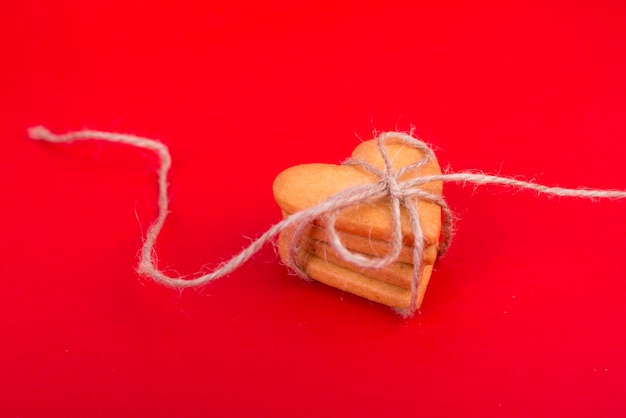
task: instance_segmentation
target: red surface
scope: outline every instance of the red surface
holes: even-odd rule
[[[458,217],[457,236],[447,257],[438,264],[420,316],[405,321],[383,307],[318,284],[305,283],[288,275],[269,247],[239,271],[201,291],[176,292],[139,280],[133,270],[142,232],[154,217],[156,159],[148,153],[104,143],[49,145],[26,140],[25,128],[42,123],[58,133],[84,127],[156,137],[169,145],[175,162],[171,177],[172,213],[158,246],[162,266],[187,274],[224,260],[281,217],[271,195],[272,178],[283,169],[302,162],[341,162],[372,130],[408,129],[412,123],[422,138],[436,145],[441,163],[457,170],[471,168],[566,186],[625,188],[626,126],[626,9],[613,2],[500,5],[439,3],[404,6],[317,3],[209,5],[204,2],[14,1],[0,5],[0,184],[1,194],[0,241],[0,409],[5,417],[66,416],[264,416],[281,417],[346,416],[617,416],[626,411],[625,203],[543,198],[494,188],[446,186],[446,197]]]

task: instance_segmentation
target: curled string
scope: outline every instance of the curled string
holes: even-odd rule
[[[79,140],[99,140],[121,143],[152,151],[159,157],[160,163],[158,174],[158,216],[147,230],[137,269],[138,273],[166,286],[177,288],[199,287],[229,274],[246,262],[266,244],[272,241],[284,230],[294,228],[293,240],[290,249],[292,267],[301,275],[307,276],[297,261],[299,245],[306,226],[318,219],[327,218],[326,229],[331,247],[344,259],[359,268],[384,268],[397,260],[403,245],[400,216],[402,206],[407,210],[414,241],[412,256],[414,267],[411,284],[411,305],[403,314],[408,316],[413,314],[416,306],[421,262],[424,249],[424,236],[419,220],[419,208],[416,202],[422,200],[436,204],[443,210],[442,236],[438,254],[443,255],[449,247],[452,239],[452,212],[442,197],[428,192],[420,188],[425,184],[438,181],[480,185],[499,185],[534,191],[545,195],[594,199],[626,199],[626,191],[618,190],[552,187],[510,178],[486,174],[467,172],[448,173],[422,176],[406,180],[399,180],[404,174],[423,167],[435,158],[433,151],[426,143],[408,134],[400,132],[383,132],[377,138],[377,144],[386,168],[381,170],[367,162],[351,159],[344,163],[360,167],[376,175],[380,179],[373,183],[349,188],[334,195],[319,204],[291,215],[273,226],[233,257],[210,272],[191,279],[169,276],[158,269],[155,245],[169,212],[168,185],[167,180],[172,158],[166,145],[156,140],[127,134],[85,130],[58,135],[41,126],[28,129],[30,139],[59,143],[68,143]],[[383,257],[368,257],[351,251],[345,247],[336,229],[336,220],[343,210],[356,205],[385,199],[389,200],[392,219],[391,251]],[[421,151],[424,156],[421,160],[394,171],[384,143],[392,139],[398,140]]]

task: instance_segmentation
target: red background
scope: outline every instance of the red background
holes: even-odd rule
[[[284,168],[303,162],[340,162],[374,130],[410,129],[436,146],[441,164],[456,170],[475,169],[572,187],[625,188],[626,126],[626,10],[616,2],[509,4],[419,2],[415,5],[298,2],[219,5],[181,0],[174,2],[5,1],[0,7],[0,278],[0,408],[3,416],[217,416],[615,416],[626,411],[625,203],[546,198],[503,189],[446,186],[446,197],[458,217],[457,236],[449,253],[437,266],[420,315],[405,321],[386,308],[318,284],[309,284],[288,275],[270,246],[234,274],[200,291],[175,292],[138,279],[133,269],[143,232],[156,214],[155,158],[150,153],[106,143],[44,144],[26,140],[25,128],[41,123],[58,132],[87,128],[133,133],[160,139],[169,146],[175,163],[171,175],[172,214],[157,246],[162,266],[188,275],[227,258],[281,218],[271,194],[272,179]]]

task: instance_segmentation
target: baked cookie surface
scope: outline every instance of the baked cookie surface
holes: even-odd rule
[[[400,216],[403,246],[396,262],[384,268],[359,268],[344,260],[331,246],[326,229],[326,219],[322,217],[309,224],[304,230],[296,251],[292,254],[293,227],[282,232],[278,241],[279,255],[285,264],[292,267],[297,263],[298,269],[308,277],[337,288],[401,310],[411,308],[411,284],[415,267],[413,261],[414,236],[410,224],[408,211],[402,206]],[[339,165],[315,163],[291,167],[280,173],[275,180],[273,187],[275,199],[282,211],[284,217],[312,207],[349,188],[378,182],[380,178],[375,174],[357,165]],[[335,225],[342,242],[347,249],[372,257],[382,257],[390,251],[390,241],[392,233],[392,220],[389,198],[383,198],[347,208],[340,213]],[[436,259],[441,228],[441,210],[438,205],[427,201],[414,199],[419,212],[419,222],[424,235],[424,250],[418,267],[419,281],[417,292],[417,308],[421,304]],[[397,170],[419,161],[423,158],[422,152],[397,140],[389,140],[384,146],[390,158],[392,169]],[[385,165],[376,141],[371,139],[358,145],[352,153],[352,159],[367,162],[383,172]],[[437,160],[434,159],[420,168],[411,170],[400,176],[399,181],[408,180],[421,176],[442,174]],[[430,182],[419,187],[436,196],[442,195],[442,182]]]

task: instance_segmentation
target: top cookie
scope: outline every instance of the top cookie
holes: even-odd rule
[[[303,164],[286,169],[276,177],[273,187],[275,200],[286,215],[317,205],[337,193],[348,188],[377,182],[380,178],[358,166],[323,164]],[[338,217],[336,225],[337,230],[371,238],[390,241],[392,232],[391,214],[388,197],[344,210]],[[441,209],[435,204],[418,200],[419,219],[424,235],[426,246],[438,243],[441,229]],[[423,155],[420,151],[397,140],[389,140],[384,144],[394,169],[397,170],[422,159]],[[374,139],[359,144],[352,153],[352,158],[367,162],[384,171],[384,162]],[[420,169],[407,172],[399,180],[406,180],[420,176],[442,174],[438,162],[434,160]],[[405,245],[413,245],[414,238],[406,209],[401,208],[401,224]],[[435,195],[441,196],[443,187],[442,182],[433,182],[422,185],[422,189]],[[323,226],[325,221],[321,219],[318,223]]]

